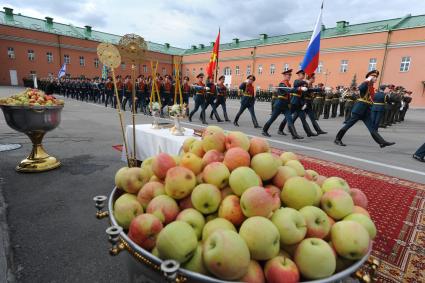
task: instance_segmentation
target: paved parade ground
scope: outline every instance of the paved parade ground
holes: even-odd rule
[[[65,106],[62,113],[62,121],[58,128],[46,135],[44,142],[47,152],[61,160],[63,167],[49,172],[36,174],[24,174],[15,172],[14,167],[30,152],[31,144],[28,138],[22,134],[16,132],[7,126],[4,117],[0,118],[0,144],[17,143],[22,144],[22,148],[0,153],[0,227],[7,224],[10,241],[6,241],[7,233],[0,233],[0,243],[6,243],[6,251],[10,265],[16,271],[14,275],[21,282],[114,282],[126,282],[124,253],[115,258],[108,256],[109,243],[104,232],[108,224],[106,219],[98,221],[95,217],[95,208],[92,200],[93,196],[109,194],[114,184],[114,174],[120,167],[126,165],[120,160],[121,155],[111,146],[122,144],[118,117],[115,109],[106,108],[102,105],[65,99]],[[425,140],[425,110],[417,110],[409,109],[404,122],[379,131],[386,140],[396,142],[396,145],[382,149],[374,142],[363,124],[359,123],[350,130],[343,139],[348,147],[339,147],[333,143],[336,133],[342,125],[342,117],[326,120],[320,119],[319,124],[329,134],[293,142],[291,136],[277,136],[278,121],[273,124],[269,132],[272,136],[269,141],[273,147],[351,166],[366,170],[420,183],[425,183],[425,165],[412,159],[412,154]],[[231,123],[219,123],[226,130],[239,130],[253,136],[261,136],[261,129],[254,129],[247,110],[239,121],[241,127],[237,128]],[[264,125],[270,114],[270,103],[256,103],[256,112],[260,125]],[[233,119],[239,107],[239,101],[228,101],[229,118]],[[19,88],[0,87],[0,97],[7,96],[19,91]],[[183,123],[187,127],[200,127],[199,112],[194,116],[193,123]],[[143,115],[137,115],[137,123],[151,123],[150,118]],[[0,275],[3,271],[2,254],[4,249],[0,246]],[[299,134],[305,136],[299,119],[296,124]],[[2,209],[7,205],[7,223]],[[127,110],[125,119],[130,122],[131,115]],[[114,270],[122,270],[120,274]]]

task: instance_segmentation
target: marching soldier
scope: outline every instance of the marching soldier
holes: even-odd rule
[[[254,107],[255,101],[255,95],[256,97],[255,90],[253,84],[255,80],[255,76],[254,75],[250,75],[247,77],[247,81],[243,82],[239,87],[241,98],[241,105],[238,113],[237,114],[233,123],[235,126],[239,127],[239,126],[238,122],[239,118],[247,108],[251,116],[252,121],[254,125],[254,128],[261,128],[258,123],[255,113]]]
[[[123,83],[124,91],[124,98],[122,103],[122,107],[125,112],[126,108],[126,105],[128,102],[129,106],[131,112],[132,110],[132,91],[133,85],[131,82],[131,76],[129,75],[128,74],[125,78],[124,85]]]
[[[387,90],[386,92],[387,86],[385,85],[381,85],[378,92],[374,95],[372,99],[373,103],[371,109],[371,118],[372,128],[374,131],[378,131],[378,130],[380,123],[385,111],[386,100],[387,94]]]
[[[330,90],[325,91],[324,112],[324,116],[323,119],[328,119],[330,114],[331,108],[332,98],[333,96],[332,89],[328,89]]]
[[[199,73],[196,78],[199,80],[193,85],[193,87],[196,92],[194,100],[195,100],[195,104],[194,109],[190,112],[189,117],[189,121],[192,122],[192,118],[194,114],[198,111],[199,107],[201,107],[201,114],[200,116],[203,124],[209,124],[206,122],[205,115],[205,93],[207,88],[203,82],[204,75],[203,73]]]
[[[124,89],[124,84],[123,84],[121,75],[116,76],[116,81],[118,96],[118,100],[117,99],[115,95],[114,96],[114,108],[117,108],[118,104],[118,101],[119,99],[119,103],[122,104],[123,95]]]
[[[400,117],[400,121],[404,121],[405,116],[407,111],[409,108],[409,104],[411,103],[412,99],[411,94],[413,93],[410,91],[408,91],[404,94],[403,99],[403,109],[401,110]]]
[[[342,87],[340,87],[339,96],[339,108],[340,110],[339,115],[340,117],[344,117],[345,115],[345,95],[348,91],[349,90]]]
[[[404,92],[404,88],[402,87],[400,87],[400,91],[397,94],[395,98],[395,106],[393,119],[393,123],[399,123],[400,121],[399,117],[400,113],[400,109],[402,108],[402,93]]]
[[[293,139],[304,139],[300,136],[297,133],[292,120],[292,114],[289,106],[291,101],[289,101],[291,92],[295,92],[298,90],[294,88],[291,89],[290,79],[292,75],[292,69],[287,70],[282,73],[283,77],[283,81],[279,85],[277,92],[277,96],[274,103],[273,107],[273,111],[271,116],[264,126],[262,133],[265,136],[269,137],[271,136],[268,131],[273,122],[278,118],[280,114],[284,114],[286,120],[288,124],[288,127]],[[280,134],[286,135],[282,131]]]
[[[215,79],[212,77],[207,76],[207,80],[206,83],[206,87],[208,87],[208,90],[206,91],[205,102],[205,110],[207,109],[210,104],[212,109],[210,115],[210,119],[213,120],[213,113],[216,118],[218,123],[219,122],[223,122],[219,116],[217,111],[216,110],[215,102],[216,98],[216,87],[213,81]]]
[[[379,71],[375,70],[366,73],[366,79],[358,88],[360,92],[360,97],[357,101],[353,107],[352,113],[350,118],[345,124],[339,131],[336,136],[334,143],[340,146],[347,146],[342,141],[342,139],[348,130],[355,124],[359,121],[362,120],[369,131],[371,135],[375,142],[379,144],[381,148],[388,146],[394,145],[394,142],[389,142],[385,141],[383,137],[379,133],[373,129],[370,117],[370,110],[375,93],[373,85],[379,75]]]
[[[107,107],[110,102],[114,108],[115,106],[115,104],[113,100],[114,96],[114,86],[112,81],[112,77],[109,76],[105,84],[105,91],[106,95],[105,102],[105,107]]]
[[[182,88],[182,92],[183,104],[187,105],[186,106],[186,116],[189,116],[189,103],[190,91],[191,89],[189,83],[189,78],[188,76],[184,76],[183,79],[183,83],[181,87]]]
[[[389,85],[389,92],[386,103],[385,108],[383,120],[381,124],[381,127],[385,128],[388,126],[390,126],[390,120],[392,105],[392,100],[394,96],[393,94],[395,90],[395,85],[391,85],[393,84]]]
[[[335,92],[333,94],[331,102],[331,117],[334,118],[337,116],[338,107],[340,98],[340,94],[339,89],[338,87]]]
[[[224,84],[225,78],[223,75],[219,77],[217,86],[216,87],[217,95],[215,104],[215,108],[218,114],[217,108],[221,105],[223,112],[224,117],[226,122],[230,122],[230,121],[227,114],[226,103],[227,88]]]
[[[419,147],[415,153],[413,154],[413,158],[420,162],[425,162],[425,142],[423,145]]]
[[[345,114],[345,123],[350,118],[352,109],[357,98],[356,87],[354,86],[352,86],[350,91],[346,92],[345,97],[345,108],[344,106]]]
[[[325,94],[322,90],[321,92],[317,92],[313,100],[313,111],[315,114],[316,120],[319,120],[320,116],[322,115],[324,106]],[[323,88],[324,87],[323,83],[319,83],[318,86],[319,88]]]
[[[304,112],[309,118],[313,126],[317,133],[316,135],[313,135],[307,123],[308,128],[307,130],[303,123],[304,130],[305,129],[308,136],[315,136],[322,134],[327,134],[327,132],[323,131],[320,127],[316,119],[315,114],[313,110],[313,106],[312,101],[315,93],[321,92],[324,90],[321,88],[312,88],[313,84],[315,80],[315,75],[314,73],[307,77],[307,84],[308,90],[304,92],[302,97],[304,104],[302,108]],[[283,131],[285,127],[287,121],[286,116],[279,128],[279,131]],[[299,112],[295,112],[291,119],[295,122],[299,116]]]
[[[173,85],[171,79],[172,78],[168,75],[166,75],[165,78],[164,82],[162,86],[163,86],[162,96],[161,96],[163,100],[163,104],[166,106],[172,106],[173,104]]]

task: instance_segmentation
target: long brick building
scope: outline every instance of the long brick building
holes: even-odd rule
[[[425,107],[425,15],[412,16],[406,14],[404,17],[358,24],[350,24],[345,21],[338,21],[335,27],[330,28],[323,26],[322,31],[320,62],[317,72],[317,81],[332,86],[351,84],[354,77],[360,82],[367,71],[375,68],[381,71],[380,83],[390,83],[403,86],[412,91],[414,96],[412,106]],[[63,63],[67,63],[67,73],[73,76],[85,75],[89,77],[100,76],[102,67],[97,58],[96,47],[99,42],[119,43],[121,36],[95,31],[89,25],[83,28],[57,23],[51,18],[37,19],[13,13],[12,9],[4,8],[4,12],[0,12],[0,84],[7,85],[22,84],[22,78],[35,74],[39,77],[55,76]],[[243,41],[236,38],[231,42],[220,45],[219,73],[226,75],[226,81],[230,87],[235,87],[243,81],[249,73],[257,76],[256,88],[266,89],[278,83],[281,78],[280,73],[287,68],[299,69],[312,31],[274,36],[262,34],[257,38]],[[213,44],[197,44],[188,49],[174,48],[167,43],[163,44],[148,42],[148,59],[137,66],[137,72],[141,74],[150,74],[150,60],[159,60],[158,72],[168,75],[174,71],[172,63],[175,56],[181,57],[183,62],[181,72],[192,79],[200,72],[206,70]],[[130,74],[130,67],[124,60],[116,72],[120,74]]]

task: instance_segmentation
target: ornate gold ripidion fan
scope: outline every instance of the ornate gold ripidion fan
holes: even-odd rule
[[[136,149],[135,126],[136,98],[135,87],[136,65],[142,61],[146,56],[147,49],[147,45],[143,37],[139,36],[135,34],[125,34],[120,40],[118,44],[118,49],[121,55],[121,57],[130,60],[132,73],[131,77],[132,83],[132,113],[133,135],[133,151],[132,157],[130,161],[130,166],[136,166]]]

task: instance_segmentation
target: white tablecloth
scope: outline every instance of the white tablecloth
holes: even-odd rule
[[[178,155],[185,139],[193,135],[194,130],[185,128],[184,136],[176,136],[171,134],[169,128],[161,129],[152,129],[150,124],[138,124],[136,127],[136,159],[142,161],[161,152]],[[129,149],[129,155],[131,158],[133,151],[133,125],[127,125],[126,130],[126,138]],[[125,147],[123,147],[122,156],[122,160],[126,162]]]

